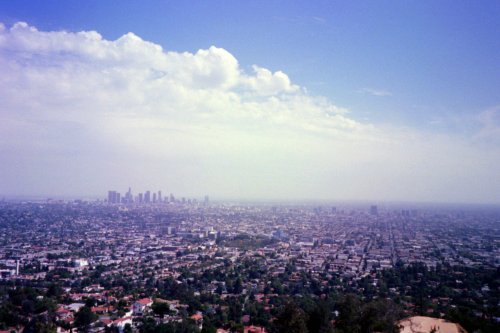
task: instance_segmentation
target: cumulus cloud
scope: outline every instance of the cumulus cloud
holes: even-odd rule
[[[292,85],[290,80],[286,74],[280,71],[273,73],[267,69],[254,65],[253,68],[255,75],[246,77],[242,80],[246,83],[245,85],[253,91],[263,95],[275,95],[282,92],[287,93],[292,93],[298,91],[299,87],[295,85]]]
[[[0,25],[0,180],[3,193],[92,194],[103,193],[109,188],[138,187],[200,195],[206,193],[221,197],[249,198],[414,199],[419,200],[445,197],[451,200],[465,200],[476,192],[472,200],[485,200],[479,189],[491,188],[487,195],[498,195],[500,180],[488,165],[498,160],[498,156],[475,150],[469,143],[435,135],[429,136],[414,130],[363,123],[351,116],[351,112],[323,97],[311,95],[280,70],[273,71],[254,64],[250,72],[244,71],[234,56],[225,49],[213,46],[193,53],[169,51],[132,33],[126,34],[116,40],[107,40],[97,32],[40,31],[24,22],[8,27]],[[462,185],[475,183],[478,190],[459,195]],[[463,163],[464,156],[471,159],[479,162]],[[459,163],[461,169],[450,172]]]

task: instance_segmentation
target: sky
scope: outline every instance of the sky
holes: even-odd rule
[[[109,189],[125,192],[130,185],[135,193],[149,189],[186,196],[254,200],[344,200],[500,203],[500,1],[91,1],[0,1],[0,196],[105,196]]]

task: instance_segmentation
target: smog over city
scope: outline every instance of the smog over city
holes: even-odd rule
[[[500,1],[219,1],[34,1],[0,1],[0,332],[174,332],[247,333],[500,332]]]

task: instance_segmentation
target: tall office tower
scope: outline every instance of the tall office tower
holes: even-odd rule
[[[170,202],[175,202],[175,198],[173,194],[171,192],[170,197]]]
[[[121,203],[121,196],[119,192],[116,192],[116,203],[119,203],[117,204]]]
[[[207,195],[205,195],[204,200],[204,204],[207,205],[209,204],[209,196]]]
[[[156,203],[157,199],[157,194],[155,193],[153,193],[153,203]]]
[[[378,209],[377,205],[372,205],[370,208],[370,213],[373,215],[378,215]]]
[[[139,193],[138,198],[139,203],[143,203],[143,193]]]
[[[144,201],[145,203],[149,203],[151,202],[151,198],[150,191],[146,191],[144,197]]]
[[[116,202],[116,191],[110,191],[112,190],[108,191],[108,203],[111,204]]]
[[[160,202],[161,204],[162,200],[162,194],[160,189],[158,192],[158,202]]]
[[[128,190],[128,191],[125,197],[126,204],[127,203],[131,203],[133,202],[133,198],[130,186]]]

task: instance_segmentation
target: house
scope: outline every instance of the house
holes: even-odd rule
[[[110,308],[111,310],[114,309],[110,306],[93,306],[92,308],[91,306],[91,311],[96,314],[104,314],[110,312]]]
[[[56,311],[56,318],[59,320],[63,320],[73,315],[71,311],[66,309],[62,306],[60,306]]]
[[[202,329],[203,325],[203,314],[201,312],[197,312],[197,313],[190,316],[190,320],[191,318],[198,326],[200,330]]]
[[[142,315],[149,310],[149,309],[153,303],[153,301],[149,298],[142,298],[133,303],[133,314],[136,315]]]
[[[65,308],[67,308],[71,311],[76,313],[77,312],[83,307],[86,305],[83,303],[72,303]]]
[[[124,318],[119,318],[113,321],[106,326],[111,327],[113,326],[118,328],[119,333],[123,333],[124,331],[125,326],[128,324],[132,325],[132,317],[122,317]]]
[[[266,332],[265,328],[251,325],[252,326],[245,326],[244,329],[244,333],[266,333]]]
[[[241,320],[243,324],[249,324],[250,322],[250,315],[246,314],[248,315],[243,315],[241,319]]]

